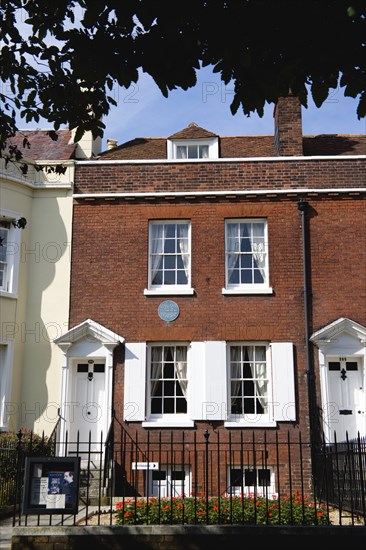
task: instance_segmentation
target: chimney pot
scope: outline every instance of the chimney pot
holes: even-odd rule
[[[112,149],[116,147],[118,143],[119,142],[115,139],[108,138],[107,141],[107,148],[108,150]]]

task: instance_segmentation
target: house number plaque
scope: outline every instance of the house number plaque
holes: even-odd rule
[[[173,321],[178,317],[179,313],[179,307],[177,303],[171,300],[166,300],[159,305],[158,310],[158,314],[161,319],[167,322],[169,322]]]

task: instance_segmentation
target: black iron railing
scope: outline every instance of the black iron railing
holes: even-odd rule
[[[64,441],[57,440],[56,433],[50,438],[19,432],[13,446],[0,448],[0,464],[8,460],[14,469],[13,486],[6,497],[14,506],[14,524],[24,525],[31,521],[36,524],[100,524],[101,520],[110,524],[261,524],[322,525],[336,522],[343,525],[346,511],[349,522],[366,524],[365,497],[366,469],[366,438],[339,444],[325,444],[313,454],[310,441],[304,441],[297,430],[282,432],[238,430],[226,431],[205,428],[194,430],[135,430],[114,421],[107,435],[92,441],[91,432],[87,441],[70,441],[67,433]],[[45,509],[34,518],[22,514],[20,507],[24,494],[24,464],[27,456],[54,455],[55,448],[65,456],[80,457],[78,500],[78,512],[71,515],[60,509],[58,514],[48,514]],[[317,461],[314,478],[311,460],[313,455]]]

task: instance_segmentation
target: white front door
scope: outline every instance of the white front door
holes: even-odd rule
[[[92,361],[87,361],[83,362],[78,362],[75,366],[75,385],[74,390],[75,400],[73,404],[73,421],[70,427],[70,441],[72,452],[75,452],[77,447],[77,436],[79,443],[78,451],[83,453],[94,452],[94,458],[97,458],[97,453],[102,451],[103,447],[101,436],[105,420],[105,364]]]
[[[357,437],[358,432],[363,436],[365,425],[365,401],[363,383],[363,373],[362,362],[360,358],[349,356],[351,357],[328,357],[327,363],[329,387],[328,420],[331,433],[331,439],[334,440],[334,431],[336,435],[337,442],[346,441],[346,431],[348,434],[348,439],[353,439]]]

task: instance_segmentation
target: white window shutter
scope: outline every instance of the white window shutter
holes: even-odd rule
[[[189,415],[192,420],[225,420],[227,407],[226,343],[219,341],[214,341],[210,342],[192,342],[190,347],[189,356]]]
[[[203,403],[205,399],[205,381],[206,377],[205,354],[205,342],[192,342],[189,347],[188,356],[188,411],[189,417],[193,420],[203,420]]]
[[[127,343],[125,347],[124,383],[124,421],[145,421],[146,385],[146,342],[140,342],[138,343]]]
[[[227,347],[225,341],[207,341],[205,346],[206,350],[206,399],[204,408],[204,420],[227,420]]]
[[[294,376],[294,354],[293,345],[291,342],[271,343],[272,366],[273,386],[274,408],[274,419],[277,421],[296,421],[295,383]]]

